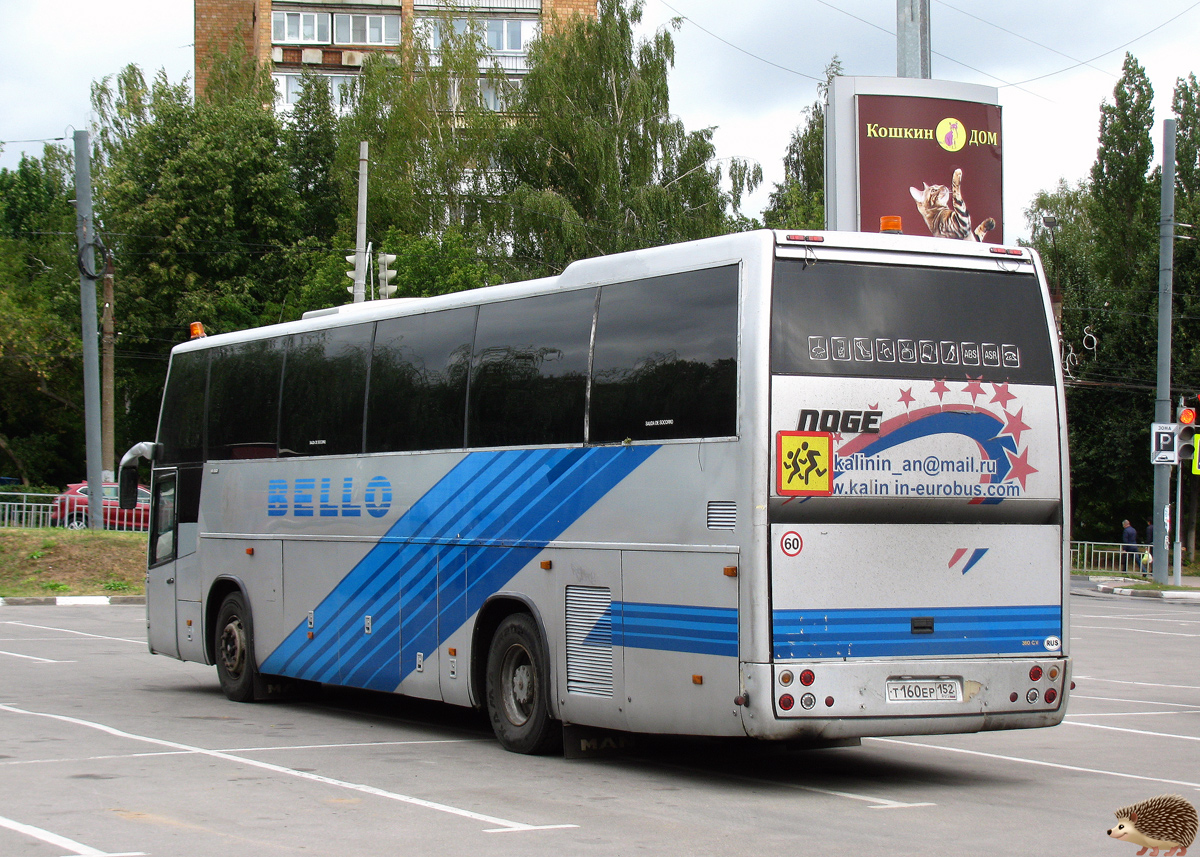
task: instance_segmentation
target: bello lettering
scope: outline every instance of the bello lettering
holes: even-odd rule
[[[855,433],[878,433],[883,411],[829,410],[802,409],[800,413],[797,431],[807,431]]]
[[[367,484],[361,496],[357,496],[353,477],[342,477],[338,485],[332,477],[312,478],[298,478],[291,482],[285,479],[268,479],[267,514],[272,517],[291,515],[295,517],[360,517],[363,513],[376,518],[385,516],[390,510],[393,498],[392,486],[386,477],[376,475]]]

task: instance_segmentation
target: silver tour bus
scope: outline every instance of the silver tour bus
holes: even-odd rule
[[[859,738],[1046,726],[1062,721],[1070,682],[1067,617],[1069,497],[1063,385],[1046,282],[1031,249],[892,235],[759,231],[579,261],[556,277],[429,298],[378,301],[310,313],[300,321],[192,340],[172,351],[156,441],[137,444],[121,462],[124,481],[135,485],[138,457],[151,459],[152,514],[147,577],[148,643],[153,653],[215,665],[223,691],[234,701],[260,699],[288,680],[352,686],[486,709],[502,746],[517,752],[544,752],[561,740],[563,724],[625,731],[845,743]]]

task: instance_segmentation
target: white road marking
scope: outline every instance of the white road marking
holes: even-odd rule
[[[98,723],[68,716],[27,710],[0,703],[0,711],[46,718],[93,729],[118,737],[197,754],[341,788],[466,818],[496,826],[483,832],[521,832],[579,827],[573,824],[547,825],[532,825],[491,816],[362,784],[353,783],[243,757],[226,752],[207,749],[130,733]]]
[[[1168,622],[1183,625],[1195,624],[1200,623],[1200,619],[1169,617],[1165,615],[1131,615],[1119,613],[1108,615],[1080,614],[1072,614],[1072,618],[1105,619],[1114,619],[1155,622]]]
[[[31,660],[43,663],[75,663],[75,661],[61,661],[48,659],[0,650],[0,655],[5,655],[17,658]]]
[[[1200,736],[1193,736],[1165,733],[1140,730],[1122,727],[1109,726],[1071,721],[1065,725],[1121,732],[1146,736],[1155,737],[1169,738],[1181,740],[1200,741]]]
[[[1160,631],[1137,628],[1114,626],[1092,626],[1073,624],[1071,628],[1108,631],[1122,631],[1159,636],[1183,637],[1188,638],[1200,637],[1200,633],[1189,633]]]
[[[131,639],[114,637],[88,633],[70,629],[47,626],[36,625],[18,622],[6,621],[1,624],[17,626],[77,635],[91,638],[123,642],[140,645],[147,645],[146,640]]]
[[[54,833],[0,816],[0,826],[41,841],[45,842],[58,848],[68,849],[73,853],[68,857],[142,857],[146,852],[125,852],[117,853],[105,852]]]
[[[1077,699],[1081,699],[1097,701],[1124,702],[1134,704],[1140,704],[1175,707],[1200,710],[1200,705],[1192,704],[1177,703],[1155,700],[1142,700],[1122,698],[1114,698],[1087,696],[1076,693],[1072,693],[1070,697],[1072,700]]]
[[[1156,683],[1137,681],[1121,680],[1111,679],[1089,676],[1075,676],[1076,681],[1093,681],[1113,683],[1143,687],[1195,690],[1200,690],[1200,686],[1194,686]]]
[[[890,738],[871,738],[863,740],[874,741],[945,752],[976,756],[991,759],[1076,772],[1093,774],[1200,789],[1200,782],[1185,781],[1069,765],[1065,764],[952,747],[933,745],[912,741]]]

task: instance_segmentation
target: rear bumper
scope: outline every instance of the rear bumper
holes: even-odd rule
[[[824,740],[871,736],[955,733],[1057,725],[1064,718],[1070,683],[1070,658],[1059,656],[997,659],[947,659],[870,661],[780,662],[773,664],[743,664],[745,687],[751,703],[743,712],[746,732],[759,738]],[[941,700],[919,698],[934,687],[957,687],[956,699]],[[809,669],[814,676],[810,685],[801,684],[801,674]],[[900,699],[900,690],[911,689],[916,698]],[[1041,668],[1041,676],[1031,677],[1033,667]]]

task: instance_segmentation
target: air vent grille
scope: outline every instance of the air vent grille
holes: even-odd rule
[[[709,501],[707,505],[707,528],[711,530],[736,530],[737,516],[736,504],[732,501]]]
[[[613,668],[611,590],[603,587],[567,586],[566,591],[566,635],[567,691],[573,694],[602,697],[613,697]]]

